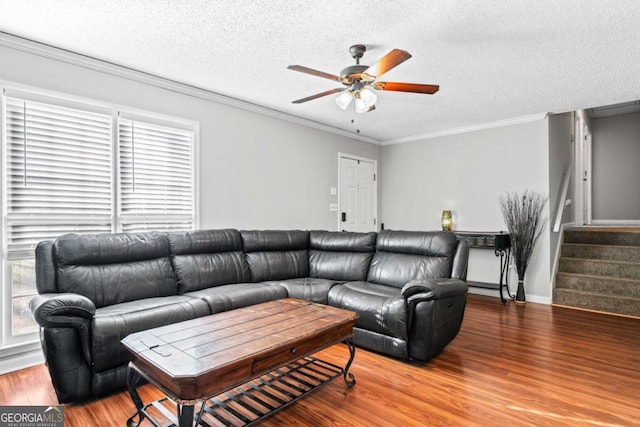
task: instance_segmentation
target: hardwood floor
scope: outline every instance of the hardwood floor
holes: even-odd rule
[[[510,303],[503,307],[497,298],[470,295],[462,329],[456,339],[437,357],[428,363],[403,362],[358,348],[352,370],[358,382],[353,389],[348,389],[340,378],[263,422],[263,426],[562,426],[636,426],[640,424],[640,319],[613,316],[530,303],[522,306]],[[41,404],[56,404],[56,399],[43,365],[0,376],[0,405]],[[65,427],[123,425],[135,409],[125,391],[99,400],[65,406]],[[346,346],[339,345],[322,352],[320,357],[341,365],[347,358]],[[159,391],[150,386],[140,389],[144,401],[160,397]]]

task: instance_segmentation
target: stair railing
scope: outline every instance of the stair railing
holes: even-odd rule
[[[560,191],[560,196],[558,199],[558,205],[556,209],[556,219],[553,224],[553,232],[556,233],[560,231],[560,227],[562,224],[562,216],[565,207],[571,205],[571,200],[567,201],[567,194],[569,191],[569,181],[571,181],[571,172],[573,168],[571,162],[569,163],[562,173],[562,187]]]
[[[560,196],[558,199],[558,203],[556,211],[556,216],[553,228],[553,232],[559,232],[561,225],[564,209],[567,206],[571,204],[571,200],[568,204],[566,199],[567,195],[572,171],[572,164],[570,161],[563,173],[561,192]]]

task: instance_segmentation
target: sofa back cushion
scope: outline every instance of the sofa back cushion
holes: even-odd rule
[[[118,303],[145,298],[173,295],[177,293],[177,288],[170,262],[168,241],[165,235],[154,233],[122,233],[118,234],[96,234],[86,235],[68,234],[60,237],[52,244],[56,267],[56,281],[58,291],[77,293],[91,299],[98,308]]]
[[[311,277],[337,280],[342,281],[366,281],[370,262],[375,250],[376,238],[376,233],[335,232],[323,231],[310,231],[309,273]]]
[[[376,245],[376,252],[373,257],[368,274],[368,281],[374,283],[400,288],[412,279],[442,278],[451,277],[454,256],[456,248],[456,237],[453,233],[440,231],[420,232],[383,230],[378,235]]]
[[[228,229],[221,230],[202,230],[167,234],[172,262],[178,283],[178,292],[181,294],[221,285],[241,283],[250,281],[250,273],[242,251],[242,239],[238,230]]]
[[[305,277],[309,277],[309,263],[308,252],[309,232],[296,230],[286,231],[266,230],[268,231],[241,231],[245,255],[251,274],[252,281],[257,282]]]

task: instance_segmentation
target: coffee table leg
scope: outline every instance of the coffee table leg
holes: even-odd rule
[[[142,422],[145,417],[143,409],[144,405],[137,391],[137,387],[142,384],[143,380],[136,372],[133,368],[130,367],[127,382],[128,390],[132,400],[135,406],[136,406],[137,412],[127,420],[127,427],[136,427]],[[138,422],[133,420],[138,416]]]
[[[179,427],[192,427],[194,419],[194,407],[193,402],[178,403],[178,415]]]
[[[348,372],[353,361],[355,356],[355,351],[356,349],[352,339],[348,339],[343,342],[349,347],[350,357],[344,369],[344,380],[346,384],[350,389],[352,387],[357,383],[353,374]]]

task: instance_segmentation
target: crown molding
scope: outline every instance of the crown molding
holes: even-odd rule
[[[470,132],[487,129],[501,127],[518,124],[542,120],[548,116],[548,113],[540,113],[542,114],[537,114],[502,120],[475,125],[471,126],[452,129],[438,132],[415,135],[381,141],[382,146],[414,142],[446,136]]]
[[[5,47],[92,70],[171,91],[177,93],[194,97],[248,111],[341,136],[381,146],[381,140],[351,132],[315,121],[214,92],[201,88],[123,66],[53,46],[20,37],[0,31],[0,45]]]

